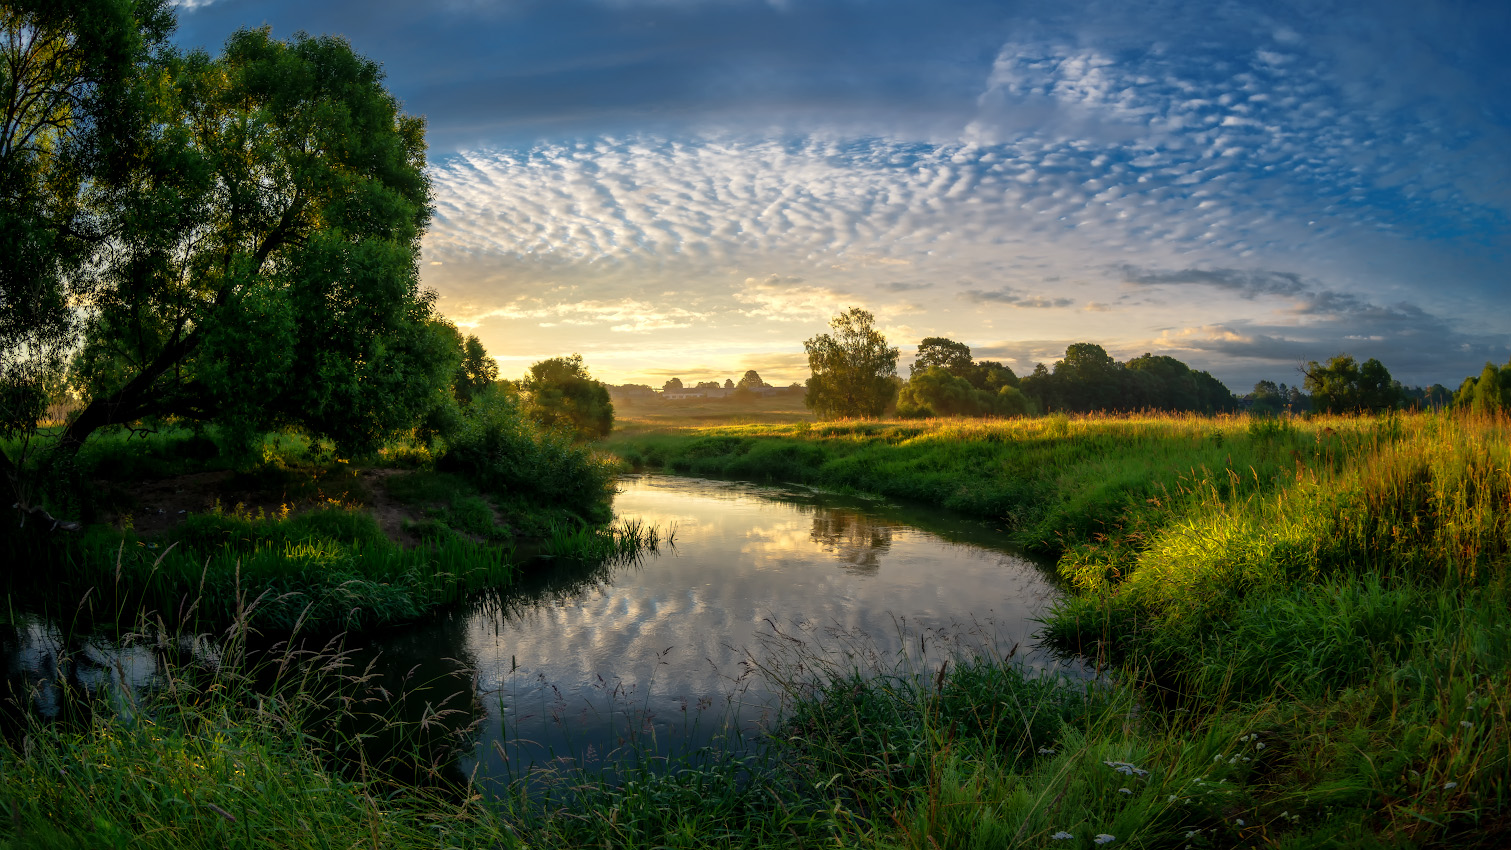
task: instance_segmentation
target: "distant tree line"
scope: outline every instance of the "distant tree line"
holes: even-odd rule
[[[1467,377],[1453,396],[1454,407],[1482,414],[1495,414],[1511,412],[1511,360],[1506,365],[1498,367],[1488,361],[1479,376]]]
[[[876,417],[891,412],[901,417],[958,416],[1020,416],[1051,412],[1158,411],[1212,414],[1246,409],[1255,414],[1304,413],[1376,413],[1399,409],[1446,407],[1492,413],[1511,409],[1511,362],[1501,368],[1488,363],[1480,375],[1467,378],[1455,394],[1439,383],[1426,388],[1402,386],[1378,359],[1359,360],[1342,353],[1324,362],[1310,361],[1299,367],[1304,379],[1301,387],[1265,380],[1255,384],[1253,391],[1240,400],[1217,378],[1169,356],[1147,353],[1120,363],[1096,343],[1073,343],[1052,367],[1041,363],[1021,379],[1004,363],[975,359],[969,345],[940,336],[922,339],[906,382],[896,375],[898,352],[874,326],[874,315],[855,307],[831,319],[831,331],[804,342],[812,372],[805,401],[821,418]]]
[[[1114,360],[1101,346],[1090,343],[1073,343],[1052,368],[1038,363],[1031,374],[1020,379],[1010,367],[996,361],[976,360],[967,344],[940,336],[921,340],[906,383],[896,376],[897,351],[874,326],[874,315],[854,307],[831,320],[832,334],[822,334],[805,342],[812,373],[806,399],[808,406],[822,417],[877,417],[890,410],[903,417],[952,416],[1021,416],[1054,411],[1076,412],[1154,410],[1213,413],[1237,409],[1239,401],[1220,381],[1171,357],[1146,354],[1123,363]]]

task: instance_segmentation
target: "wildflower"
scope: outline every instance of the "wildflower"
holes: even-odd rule
[[[1457,782],[1446,782],[1443,787],[1445,789],[1452,789],[1457,787]]]
[[[1056,754],[1056,750],[1048,747],[1039,747],[1038,750],[1038,754],[1043,755],[1052,755]]]
[[[1222,756],[1223,755],[1219,754],[1215,756],[1214,757],[1214,763],[1222,761]]]
[[[1062,830],[1062,831],[1057,832],[1049,837],[1053,840],[1068,840],[1074,837],[1071,833]]]
[[[1167,799],[1167,802],[1174,803],[1177,799],[1177,795],[1173,794],[1170,794]]]
[[[1262,742],[1255,744],[1256,749],[1260,749],[1261,750],[1265,748],[1267,746]]]
[[[1139,768],[1128,762],[1104,761],[1104,764],[1124,775],[1129,775],[1142,777],[1148,775],[1148,771]]]
[[[1459,723],[1460,726],[1466,728],[1473,728],[1474,724],[1472,722],[1465,720],[1461,720]]]
[[[1185,834],[1185,838],[1188,839],[1192,838],[1200,834],[1200,829],[1190,830]]]
[[[1099,834],[1094,837],[1094,843],[1100,845],[1109,843],[1115,840],[1115,836],[1108,834]]]
[[[1118,789],[1118,793],[1126,795],[1132,795],[1133,792],[1129,789],[1124,787]]]
[[[1235,821],[1236,825],[1240,826],[1245,826],[1246,824],[1244,820],[1240,818],[1236,818]]]

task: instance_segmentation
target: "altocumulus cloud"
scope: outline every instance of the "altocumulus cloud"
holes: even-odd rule
[[[573,348],[570,328],[656,336],[673,352],[697,345],[790,360],[801,339],[843,305],[864,304],[901,331],[954,336],[1006,357],[1045,359],[1068,342],[1089,338],[1124,356],[1163,346],[1242,387],[1259,377],[1286,378],[1295,362],[1346,350],[1387,360],[1403,379],[1450,381],[1508,353],[1495,305],[1504,293],[1511,234],[1511,118],[1486,93],[1490,37],[1439,24],[1415,6],[1339,7],[1333,16],[1231,3],[1196,17],[1184,3],[1081,4],[1026,20],[980,69],[976,100],[950,132],[874,120],[870,132],[764,112],[774,131],[691,117],[680,127],[471,148],[433,158],[437,216],[426,242],[427,280],[443,291],[445,308],[506,336],[529,325],[531,345]],[[1459,60],[1435,58],[1457,43]]]

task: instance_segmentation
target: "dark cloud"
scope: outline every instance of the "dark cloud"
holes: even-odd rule
[[[1009,287],[1002,287],[994,290],[985,290],[973,289],[962,291],[961,297],[974,303],[981,304],[989,303],[1021,308],[1063,308],[1071,306],[1075,303],[1073,299],[1065,298],[1052,298],[1024,293]]]
[[[1261,269],[1249,270],[1222,268],[1208,270],[1191,268],[1172,271],[1141,269],[1131,265],[1124,264],[1113,267],[1124,282],[1142,285],[1203,285],[1234,292],[1251,299],[1261,295],[1279,295],[1290,296],[1310,294],[1309,288],[1300,275],[1295,273]]]

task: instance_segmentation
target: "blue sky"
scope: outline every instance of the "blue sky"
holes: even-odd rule
[[[580,351],[596,376],[613,382],[738,377],[748,367],[781,384],[807,377],[802,343],[848,305],[869,308],[906,363],[920,338],[947,335],[1024,373],[1079,341],[1098,342],[1121,359],[1151,350],[1211,371],[1241,394],[1260,378],[1296,383],[1298,363],[1343,352],[1381,359],[1403,382],[1450,384],[1511,352],[1511,3],[888,2],[881,0],[498,0],[280,2],[202,1],[180,5],[180,44],[214,49],[238,26],[339,34],[386,68],[390,89],[428,122],[436,214],[425,243],[424,282],[441,293],[440,310],[481,338],[508,376],[547,356]]]

